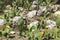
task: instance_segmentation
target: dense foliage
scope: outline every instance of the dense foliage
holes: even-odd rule
[[[17,30],[19,32],[19,36],[24,37],[28,37],[28,40],[59,40],[60,38],[60,28],[59,30],[60,26],[60,16],[57,16],[53,15],[56,11],[58,9],[51,6],[52,8],[51,10],[50,5],[50,4],[54,5],[57,1],[58,0],[0,0],[0,15],[1,13],[0,18],[0,23],[1,21],[0,26],[0,31],[1,29],[0,34],[1,36],[5,36],[7,39],[8,40],[9,38],[9,36],[10,38],[12,33],[12,36],[15,36],[13,35],[16,31],[17,34]],[[34,8],[36,4],[37,6],[34,10],[33,7],[31,7],[33,4]],[[39,16],[34,15],[37,14]],[[32,2],[35,1],[35,3]],[[13,32],[10,31],[14,30],[13,31]],[[58,10],[60,9],[59,7]],[[33,13],[34,13],[36,14],[32,14]],[[39,14],[40,12],[40,16]],[[29,16],[26,16],[27,15]],[[36,21],[37,20],[39,21]]]

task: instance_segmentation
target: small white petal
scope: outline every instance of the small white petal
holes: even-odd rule
[[[52,28],[56,26],[56,22],[51,20],[46,20],[46,26],[47,24],[49,28]]]
[[[11,31],[10,34],[15,34],[15,31]]]
[[[0,25],[4,25],[5,21],[2,19],[0,19]]]
[[[37,26],[39,21],[35,21],[29,24],[31,26],[29,27],[36,26]]]
[[[35,16],[37,11],[35,10],[31,11],[27,14],[27,17],[31,18]]]

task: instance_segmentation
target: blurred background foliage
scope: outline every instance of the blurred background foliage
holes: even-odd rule
[[[6,5],[11,5],[12,7],[12,3],[15,2],[16,2],[17,7],[18,6],[27,7],[25,6],[30,7],[31,4],[34,0],[0,0],[0,10],[3,10],[4,9]],[[47,3],[50,1],[50,2],[54,2],[54,3],[58,0],[36,0],[38,3],[39,4],[43,3],[41,2],[44,1]]]

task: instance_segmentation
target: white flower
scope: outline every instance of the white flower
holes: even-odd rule
[[[11,5],[7,5],[6,8],[6,9],[10,10],[12,8]]]
[[[39,6],[39,7],[41,11],[45,11],[46,10],[46,6]]]
[[[10,34],[15,34],[15,31],[11,31]]]
[[[54,16],[60,16],[60,11],[56,11],[54,14]]]
[[[15,16],[12,21],[13,21],[14,24],[15,22],[18,23],[18,21],[22,18],[19,16]]]
[[[33,1],[32,5],[33,3],[34,5],[37,4],[37,1]]]
[[[32,5],[31,8],[32,10],[36,10],[37,9],[37,5]]]
[[[37,13],[37,17],[38,16],[42,15],[45,10],[46,10],[46,6],[40,6],[40,8]]]
[[[40,21],[35,21],[29,24],[30,27],[34,26],[38,26],[38,22]]]
[[[32,30],[33,34],[35,30],[33,28]]]
[[[60,9],[60,5],[49,5],[49,6],[48,10],[52,10],[52,8],[55,13],[58,9],[59,7]]]
[[[0,25],[4,25],[5,23],[6,22],[2,19],[0,19]]]
[[[50,29],[56,26],[56,22],[51,20],[46,20],[46,24]]]
[[[37,11],[35,10],[28,12],[27,17],[31,18],[35,16]]]
[[[18,7],[18,10],[19,8],[22,12],[23,10],[23,8],[22,7]]]
[[[5,13],[7,13],[11,10],[4,10]]]

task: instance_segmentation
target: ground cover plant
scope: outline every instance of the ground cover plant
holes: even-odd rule
[[[59,0],[0,0],[0,40],[59,40],[60,38],[60,6],[59,2],[60,2]]]

